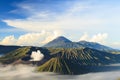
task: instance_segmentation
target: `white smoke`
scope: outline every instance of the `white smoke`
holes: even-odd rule
[[[29,61],[41,61],[44,57],[43,52],[42,54],[40,50],[37,50],[37,52],[35,51],[32,52],[31,57],[32,59]]]
[[[6,66],[1,66],[0,64],[0,80],[119,80],[120,76],[120,71],[103,72],[94,73],[90,73],[81,75],[60,75],[53,73],[41,72],[39,73],[35,71],[36,67],[29,65],[18,65],[14,66],[10,65],[5,67]]]

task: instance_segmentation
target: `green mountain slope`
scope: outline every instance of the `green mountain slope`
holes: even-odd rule
[[[27,54],[30,50],[30,47],[22,47],[24,48],[19,48],[8,53],[2,57],[0,58],[0,62],[3,63],[4,63],[8,64],[13,62],[24,57],[25,55],[26,57],[26,52]]]
[[[21,60],[25,62],[29,61],[31,59],[30,56],[33,50],[34,51],[40,50],[44,55],[45,56],[43,60],[35,62],[30,62],[36,65],[37,63],[38,67],[37,70],[41,72],[55,72],[63,74],[80,74],[85,72],[92,71],[96,69],[97,68],[93,66],[95,66],[99,67],[109,65],[109,64],[120,63],[120,55],[118,54],[114,54],[101,51],[89,48],[82,48],[84,47],[78,48],[51,48],[35,47],[22,47],[12,51],[1,57],[0,58],[0,62],[4,64],[10,64],[15,62],[19,62],[19,60]],[[91,66],[93,67],[95,68],[91,68]]]
[[[119,57],[120,59],[120,55],[114,54],[103,52],[96,50],[88,48],[74,49],[71,48],[67,49],[63,48],[59,48],[55,49],[49,48],[50,52],[51,52],[52,58],[48,61],[42,65],[38,67],[38,69],[37,70],[41,72],[41,71],[44,72],[42,71],[49,72],[55,72],[63,74],[77,74],[81,73],[85,71],[84,68],[85,70],[84,66],[102,66],[107,65],[113,63],[118,63],[120,62]]]
[[[21,60],[25,62],[26,60],[26,62],[30,60],[32,58],[30,57],[33,50],[34,51],[40,50],[42,54],[43,52],[44,55],[44,59],[42,61],[38,62],[40,61],[35,62],[37,63],[33,62],[38,65],[42,64],[47,61],[50,57],[49,53],[50,55],[50,52],[45,48],[37,47],[33,47],[27,46],[29,47],[25,47],[19,48],[10,52],[5,55],[1,57],[0,58],[0,62],[4,64],[10,64],[20,59]],[[32,62],[32,61],[31,60],[31,62]]]

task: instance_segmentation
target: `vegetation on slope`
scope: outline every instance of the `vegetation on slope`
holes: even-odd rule
[[[0,62],[4,64],[10,64],[20,59],[21,60],[25,62],[26,60],[26,62],[30,60],[32,58],[30,57],[33,50],[34,51],[40,50],[42,54],[43,52],[44,56],[44,59],[41,61],[37,61],[35,62],[34,60],[34,64],[39,65],[40,65],[47,61],[47,59],[48,61],[51,56],[49,54],[51,53],[47,50],[49,49],[38,47],[32,47],[28,46],[30,47],[25,47],[19,48],[10,52],[5,55],[1,57],[0,58]],[[31,60],[31,62],[32,62],[32,61]]]
[[[90,68],[90,66],[102,66],[107,65],[113,63],[119,63],[120,61],[120,55],[118,54],[113,54],[105,52],[99,51],[94,49],[86,48],[49,48],[33,47],[23,47],[19,48],[8,53],[5,56],[1,57],[0,58],[0,62],[7,64],[13,63],[13,62],[18,60],[20,59],[25,61],[29,61],[30,60],[30,56],[33,50],[34,51],[40,50],[44,55],[45,56],[43,60],[41,61],[36,62],[34,63],[39,65],[37,69],[38,71],[45,72],[43,71],[48,72],[55,72],[63,74],[80,74],[90,70],[93,71],[93,69],[96,69],[94,68]],[[29,59],[28,57],[29,55]]]
[[[120,55],[114,54],[103,52],[96,50],[88,48],[79,48],[81,49],[76,48],[72,49],[74,48],[66,48],[68,49],[63,48],[59,48],[53,49],[54,48],[49,48],[49,50],[51,54],[52,58],[48,61],[42,65],[38,67],[37,71],[38,70],[39,71],[54,72],[65,74],[77,74],[82,73],[86,70],[84,70],[85,68],[83,67],[88,66],[100,66],[107,65],[112,63],[116,63],[120,62],[119,57],[120,59]]]
[[[28,51],[29,53],[30,47],[22,47],[24,48],[19,48],[6,54],[6,55],[0,58],[0,62],[3,63],[4,63],[8,64],[13,62],[24,57],[25,56]]]

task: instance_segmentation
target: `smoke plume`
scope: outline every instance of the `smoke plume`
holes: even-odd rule
[[[37,52],[35,51],[32,52],[31,57],[32,59],[29,61],[41,61],[44,57],[44,56],[38,49]]]

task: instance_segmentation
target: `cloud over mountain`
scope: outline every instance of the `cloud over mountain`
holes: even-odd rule
[[[105,44],[103,43],[105,43],[107,38],[108,38],[108,34],[106,33],[100,33],[96,34],[91,37],[87,34],[89,33],[85,33],[81,36],[80,40],[83,40],[93,42],[97,42]]]
[[[22,35],[17,38],[13,35],[8,36],[1,40],[0,43],[0,44],[5,45],[20,45],[27,46],[25,45],[34,46],[40,46],[48,42],[61,35],[62,33],[59,31],[49,32],[43,31],[40,33],[29,33]]]
[[[27,33],[22,35],[17,38],[13,35],[7,36],[0,40],[0,44],[3,45],[14,45],[29,46],[42,46],[51,41],[59,36],[63,35],[63,32],[61,31],[52,31],[54,32],[48,31],[43,31],[41,32],[37,32]],[[106,33],[101,33],[95,34],[92,36],[88,35],[88,33],[84,33],[79,39],[81,41],[83,40],[91,42],[95,42],[100,43],[104,45],[107,45],[112,47],[119,48],[120,46],[119,42],[115,42],[109,43],[107,42],[108,36],[108,34]]]
[[[82,0],[56,0],[58,1],[54,0],[35,0],[37,1],[29,0],[25,1],[21,1],[17,3],[17,2],[12,6],[16,7],[14,9],[10,9],[8,13],[13,15],[17,15],[17,17],[13,16],[12,17],[14,18],[5,18],[0,20],[4,22],[8,25],[6,26],[11,26],[17,28],[17,29],[21,29],[26,31],[39,32],[39,33],[44,30],[45,31],[49,32],[50,31],[52,32],[58,30],[59,30],[65,33],[62,35],[68,36],[77,40],[78,40],[77,37],[82,35],[81,34],[81,33],[86,32],[91,33],[89,34],[90,36],[93,34],[99,34],[94,36],[89,40],[89,41],[105,43],[104,41],[109,42],[108,44],[111,44],[115,42],[120,42],[116,40],[120,39],[115,35],[119,34],[119,15],[120,11],[118,11],[120,8],[118,3],[120,2],[116,1],[113,1],[115,2],[109,1],[104,1]],[[12,34],[14,35],[15,33],[18,34],[17,37],[17,38],[23,36],[23,34],[20,35],[19,33],[16,32]],[[47,43],[48,41],[46,40],[41,43]],[[4,32],[2,29],[2,33],[5,32],[6,34],[6,29]],[[27,46],[30,42],[26,42]],[[84,37],[80,39],[83,40],[85,37],[84,35]],[[23,39],[22,41],[24,42],[27,41]],[[107,37],[109,33],[109,38],[107,38]],[[48,37],[48,39],[51,39],[51,37]],[[18,42],[17,44],[23,44]],[[20,16],[25,16],[23,17]],[[114,30],[115,32],[112,31]],[[8,36],[9,32],[7,35]],[[16,34],[15,37],[16,39]],[[86,36],[87,39],[87,34]],[[35,42],[34,45],[36,44]]]

